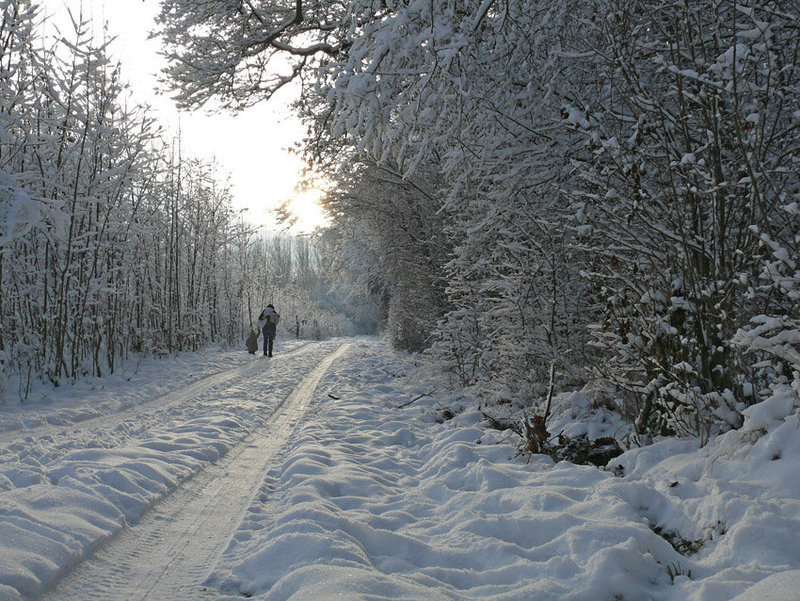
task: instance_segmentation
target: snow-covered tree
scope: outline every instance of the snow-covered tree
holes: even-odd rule
[[[786,196],[796,186],[797,36],[797,13],[780,3],[743,4],[738,2],[654,3],[627,0],[611,2],[596,24],[603,37],[592,67],[599,75],[593,88],[579,91],[564,103],[565,121],[586,135],[583,155],[574,159],[582,180],[573,191],[586,205],[595,236],[587,248],[595,259],[590,278],[606,302],[606,316],[594,331],[604,360],[595,365],[598,373],[628,391],[640,428],[701,433],[717,419],[735,426],[745,399],[740,358],[731,345],[731,338],[751,310],[744,291],[759,271],[759,230],[772,232]]]
[[[292,277],[297,260],[290,241],[254,260],[252,232],[232,210],[230,190],[212,163],[184,156],[179,142],[164,141],[156,124],[129,97],[119,69],[109,58],[109,42],[93,40],[82,14],[73,15],[74,31],[54,40],[37,32],[35,7],[23,0],[0,1],[0,282],[0,389],[14,374],[23,398],[33,377],[45,376],[54,382],[113,371],[130,353],[158,353],[196,349],[211,342],[242,343],[250,324],[250,303],[263,301],[270,287],[284,286],[282,300],[292,302],[316,324],[316,335],[347,332],[350,325],[332,310],[323,310],[305,288]],[[310,287],[314,278],[313,268],[306,262],[304,277]],[[260,288],[255,282],[265,273],[269,281]],[[262,267],[280,265],[280,274]]]
[[[419,351],[428,345],[444,302],[442,271],[448,253],[434,185],[435,176],[424,178],[420,172],[412,178],[403,178],[388,164],[381,165],[360,161],[344,172],[338,180],[339,186],[324,201],[328,210],[338,216],[326,238],[330,241],[329,252],[335,253],[337,262],[353,275],[354,295],[370,296],[379,300],[386,333],[397,347]]]
[[[178,92],[176,97],[180,105],[191,108],[213,99],[224,107],[239,109],[266,99],[287,84],[302,77],[322,59],[340,54],[346,49],[348,36],[363,17],[353,12],[354,6],[346,2],[328,2],[324,0],[245,0],[241,1],[213,0],[199,4],[193,0],[162,0],[159,32],[164,42],[167,55],[171,60],[167,73],[170,83]],[[378,13],[386,11],[378,7]]]

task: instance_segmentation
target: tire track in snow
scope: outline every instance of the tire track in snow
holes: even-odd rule
[[[228,453],[225,458],[197,475],[161,502],[135,526],[123,532],[113,541],[79,566],[48,594],[42,597],[41,601],[163,601],[196,601],[222,599],[220,591],[206,589],[202,584],[229,542],[261,484],[274,456],[279,452],[302,418],[320,381],[332,363],[351,347],[345,344],[325,357],[276,409],[268,423]]]

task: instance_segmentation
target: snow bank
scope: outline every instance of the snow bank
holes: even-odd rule
[[[112,448],[91,448],[92,440],[75,441],[75,447],[49,466],[41,463],[31,454],[16,448],[17,461],[4,461],[3,474],[7,490],[0,495],[0,582],[29,597],[38,595],[71,567],[119,531],[127,523],[135,523],[144,511],[208,463],[215,461],[249,431],[243,420],[221,419],[217,420],[195,420],[191,429],[178,438],[170,432],[155,432]],[[0,588],[0,600],[5,598]]]
[[[698,451],[696,443],[673,440],[630,452],[613,461],[623,466],[624,478],[590,467],[553,462],[541,456],[511,460],[514,448],[483,428],[481,414],[468,409],[444,424],[435,421],[441,399],[424,399],[402,410],[396,406],[426,391],[408,377],[397,356],[377,344],[362,343],[359,356],[329,375],[317,393],[319,405],[280,466],[272,470],[208,585],[219,586],[224,592],[273,601],[311,599],[477,599],[587,601],[629,600],[728,601],[761,580],[771,590],[785,590],[794,581],[786,570],[800,568],[798,482],[787,478],[800,447],[797,413],[784,420],[792,403],[752,410],[750,418],[773,426],[751,441],[746,427]],[[616,425],[603,417],[583,428],[604,436]],[[788,574],[770,586],[767,576]]]
[[[744,593],[736,597],[731,601],[785,601],[797,599],[800,592],[800,570],[793,570],[791,571],[781,572],[765,579],[754,586]]]

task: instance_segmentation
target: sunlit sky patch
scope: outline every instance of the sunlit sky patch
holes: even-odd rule
[[[91,20],[96,40],[104,39],[103,24],[107,24],[108,35],[115,37],[109,51],[121,62],[123,78],[128,81],[135,101],[150,105],[162,124],[176,136],[179,130],[184,151],[194,156],[210,158],[215,157],[223,172],[230,173],[234,207],[242,211],[248,221],[274,229],[282,226],[276,222],[273,210],[288,200],[288,206],[298,217],[293,229],[297,231],[309,231],[325,222],[317,200],[319,191],[297,191],[297,187],[303,167],[300,157],[286,150],[300,141],[303,129],[288,107],[292,100],[292,89],[284,89],[268,103],[263,103],[234,116],[226,113],[207,114],[203,111],[179,113],[171,99],[157,92],[157,75],[166,62],[159,56],[160,42],[156,39],[148,39],[160,7],[158,0],[38,0],[48,20],[48,31],[54,32],[56,27],[67,40],[74,38],[67,10],[72,11],[76,18],[82,8],[85,19]]]

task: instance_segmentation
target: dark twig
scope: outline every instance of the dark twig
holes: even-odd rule
[[[429,396],[435,392],[435,389],[432,390],[426,393],[424,393],[418,396],[407,402],[397,406],[398,409],[401,408],[408,406],[420,399],[424,397]]]
[[[545,423],[549,417],[553,395],[554,390],[555,378],[555,361],[552,361],[550,366],[549,377],[549,383],[543,419]]]
[[[521,425],[516,420],[501,418],[496,418],[482,411],[482,414],[492,428],[501,431],[509,430],[522,437],[523,433]]]

